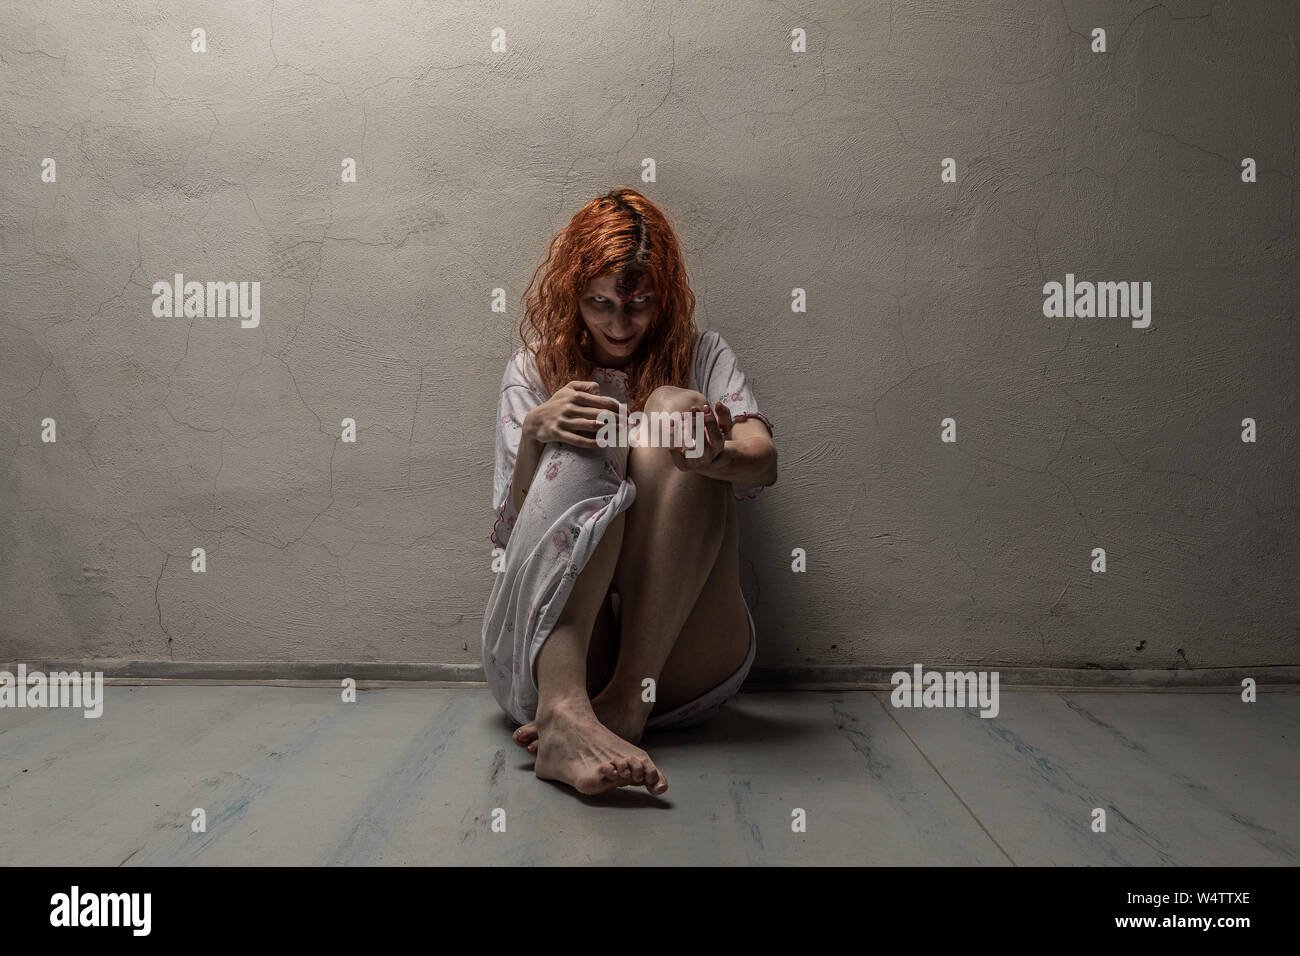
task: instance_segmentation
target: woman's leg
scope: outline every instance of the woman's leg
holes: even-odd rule
[[[593,698],[607,685],[614,671],[619,645],[619,622],[614,612],[610,594],[608,591],[597,615],[592,631],[587,653],[586,682],[588,697]],[[530,722],[517,728],[513,735],[516,742],[531,753],[537,754],[537,735],[535,722]]]
[[[712,595],[739,590],[738,518],[733,497],[727,502],[728,526],[717,561],[659,677],[657,700],[651,712],[651,717],[696,699],[736,672],[740,664],[730,662],[736,653],[742,663],[747,653],[748,630],[744,632],[746,644],[737,643],[731,612],[723,612],[723,603],[712,600]],[[615,727],[620,721],[617,699],[612,692],[600,698],[597,692],[606,687],[612,677],[620,644],[619,623],[607,598],[593,631],[588,657],[587,686],[598,719],[616,733],[633,743],[639,742],[640,732],[634,727]],[[514,731],[515,742],[536,754],[538,736],[535,723],[528,723]],[[629,553],[625,534],[623,555]]]
[[[726,495],[727,525],[717,559],[660,673],[657,697],[651,716],[673,709],[698,698],[730,677],[740,668],[748,655],[750,640],[749,619],[740,588],[739,527],[736,502],[729,490]],[[629,547],[626,533],[623,548]]]
[[[617,661],[610,681],[593,700],[594,710],[604,724],[624,739],[637,743],[652,712],[669,710],[695,699],[720,684],[743,664],[749,649],[749,625],[739,581],[739,528],[729,483],[676,469],[669,448],[637,447],[630,450],[629,472],[637,488],[637,500],[629,511],[621,550],[614,574],[621,599],[621,631]],[[647,402],[647,410],[680,411],[708,400],[693,389],[657,389]],[[643,701],[644,680],[655,680],[655,701]]]
[[[627,511],[612,522],[578,577],[557,621],[537,657],[538,703],[535,723],[539,736],[535,772],[540,778],[561,781],[588,795],[625,785],[644,785],[654,794],[665,792],[668,783],[645,752],[604,727],[593,712],[587,684],[587,663],[593,629],[607,594],[623,541]]]
[[[608,682],[613,673],[618,651],[619,637],[619,622],[615,615],[611,599],[611,593],[607,591],[605,598],[597,615],[588,649],[586,682],[589,697],[594,697]]]
[[[633,743],[639,742],[649,716],[694,700],[724,681],[742,666],[749,649],[749,625],[739,581],[739,528],[735,502],[727,482],[679,471],[672,463],[669,450],[659,447],[632,447],[628,468],[637,489],[636,502],[623,516],[627,522],[614,576],[622,600],[615,669],[591,703],[598,719],[615,734]],[[646,410],[682,410],[706,400],[696,391],[664,387],[651,394]],[[539,728],[535,722],[516,729],[515,742],[537,753]],[[656,681],[655,701],[642,701],[645,678]],[[614,644],[598,626],[594,640]]]
[[[749,649],[749,625],[739,581],[739,522],[729,483],[677,470],[664,447],[632,447],[628,468],[637,488],[636,501],[621,517],[627,520],[614,573],[621,599],[620,624],[612,633],[598,622],[596,627],[589,659],[606,659],[610,646],[618,651],[613,673],[592,701],[593,712],[604,725],[628,742],[639,742],[649,716],[694,700],[727,679],[743,664]],[[651,395],[646,410],[681,410],[706,400],[698,392],[664,387]],[[519,745],[538,753],[540,728],[536,722],[518,728],[513,737]],[[655,702],[642,701],[644,678],[656,680]]]

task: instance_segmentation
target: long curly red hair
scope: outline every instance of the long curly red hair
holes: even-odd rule
[[[650,392],[663,384],[689,388],[694,347],[699,334],[693,318],[696,297],[690,289],[678,240],[666,216],[655,204],[634,188],[620,186],[584,205],[551,241],[547,259],[537,268],[523,299],[524,315],[519,328],[522,341],[533,355],[543,386],[552,394],[572,380],[592,380],[591,337],[580,314],[578,301],[591,279],[617,274],[616,288],[621,297],[633,291],[646,275],[660,306],[640,348],[624,371],[628,374],[629,412],[643,409]]]

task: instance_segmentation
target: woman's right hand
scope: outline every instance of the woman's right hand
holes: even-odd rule
[[[543,445],[558,442],[585,448],[599,448],[595,437],[602,425],[596,416],[604,410],[618,417],[621,404],[614,398],[601,395],[599,384],[589,381],[572,381],[560,389],[548,400],[530,410],[525,419],[525,429],[529,436]]]

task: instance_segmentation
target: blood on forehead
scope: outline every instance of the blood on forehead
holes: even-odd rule
[[[640,284],[645,276],[645,271],[634,267],[627,267],[617,277],[615,285],[617,294],[623,299],[633,294]]]

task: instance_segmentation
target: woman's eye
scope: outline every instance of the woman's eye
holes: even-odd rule
[[[634,299],[629,301],[629,305],[638,308],[643,308],[649,305],[648,296],[639,296]],[[600,296],[593,296],[591,300],[592,304],[598,306],[613,305],[608,299]]]

